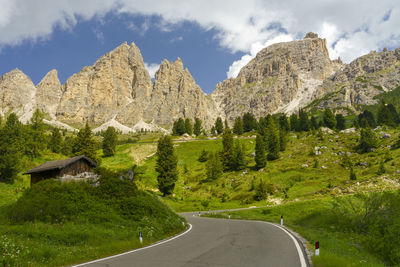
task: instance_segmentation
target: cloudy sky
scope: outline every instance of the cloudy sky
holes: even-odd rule
[[[149,72],[153,75],[164,58],[171,60],[180,57],[197,82],[207,94],[214,90],[215,84],[229,77],[235,77],[240,69],[264,47],[273,43],[301,39],[307,32],[312,31],[327,39],[329,52],[332,59],[340,56],[345,63],[372,50],[380,51],[385,47],[392,49],[400,47],[400,0],[313,0],[298,1],[294,0],[222,0],[218,1],[212,0],[141,0],[83,0],[0,0],[0,75],[17,67],[30,76],[35,84],[51,69],[57,69],[62,83],[72,74],[79,71],[84,66],[93,64],[95,60],[125,41],[129,43],[134,42],[140,49]]]

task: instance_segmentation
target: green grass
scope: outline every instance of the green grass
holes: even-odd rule
[[[312,252],[314,248],[315,241],[320,241],[320,256],[316,256],[312,257],[313,264],[317,267],[344,266],[385,266],[381,261],[369,253],[360,245],[362,241],[362,237],[354,233],[344,232],[336,227],[340,224],[331,212],[333,200],[328,197],[318,199],[302,201],[290,203],[284,205],[268,208],[255,209],[231,212],[230,213],[232,219],[259,220],[280,223],[280,216],[284,215],[284,224],[308,240],[308,247]],[[228,218],[228,213],[218,213],[205,216],[224,218]]]

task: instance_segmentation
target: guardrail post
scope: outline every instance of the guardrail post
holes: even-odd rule
[[[319,242],[318,240],[315,244],[315,256],[319,256],[320,252],[319,254]]]
[[[281,217],[281,224],[283,227],[283,214]]]

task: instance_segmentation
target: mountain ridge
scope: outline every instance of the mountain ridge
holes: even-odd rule
[[[202,119],[206,128],[210,127],[218,116],[231,122],[237,117],[248,111],[259,117],[278,112],[291,113],[301,108],[333,108],[340,112],[349,110],[357,111],[358,105],[376,103],[374,96],[380,92],[394,90],[400,83],[400,48],[391,51],[373,52],[358,58],[348,64],[343,64],[340,59],[330,60],[325,38],[319,38],[317,34],[309,33],[302,40],[273,44],[263,49],[247,64],[240,71],[236,78],[230,78],[218,84],[212,94],[206,95],[194,79],[179,57],[174,63],[164,59],[157,72],[153,83],[145,66],[140,50],[133,41],[130,45],[125,42],[98,59],[93,65],[84,67],[77,73],[70,76],[63,85],[59,82],[57,70],[50,70],[36,86],[32,83],[31,79],[17,68],[0,77],[0,115],[14,111],[24,123],[28,121],[34,109],[38,108],[47,114],[49,121],[58,122],[71,125],[81,125],[86,121],[95,126],[100,126],[107,123],[121,124],[131,129],[140,124],[153,129],[156,125],[167,127],[175,120],[180,117],[192,119],[198,117]]]

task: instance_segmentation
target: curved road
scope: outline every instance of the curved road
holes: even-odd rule
[[[98,260],[76,266],[142,266],[146,267],[161,266],[165,267],[190,266],[238,266],[255,266],[294,267],[298,266],[303,267],[308,266],[304,257],[304,253],[299,244],[289,233],[278,226],[269,223],[256,221],[228,220],[198,217],[188,213],[183,215],[192,226],[191,230],[172,240],[156,245],[128,252],[121,255]]]

